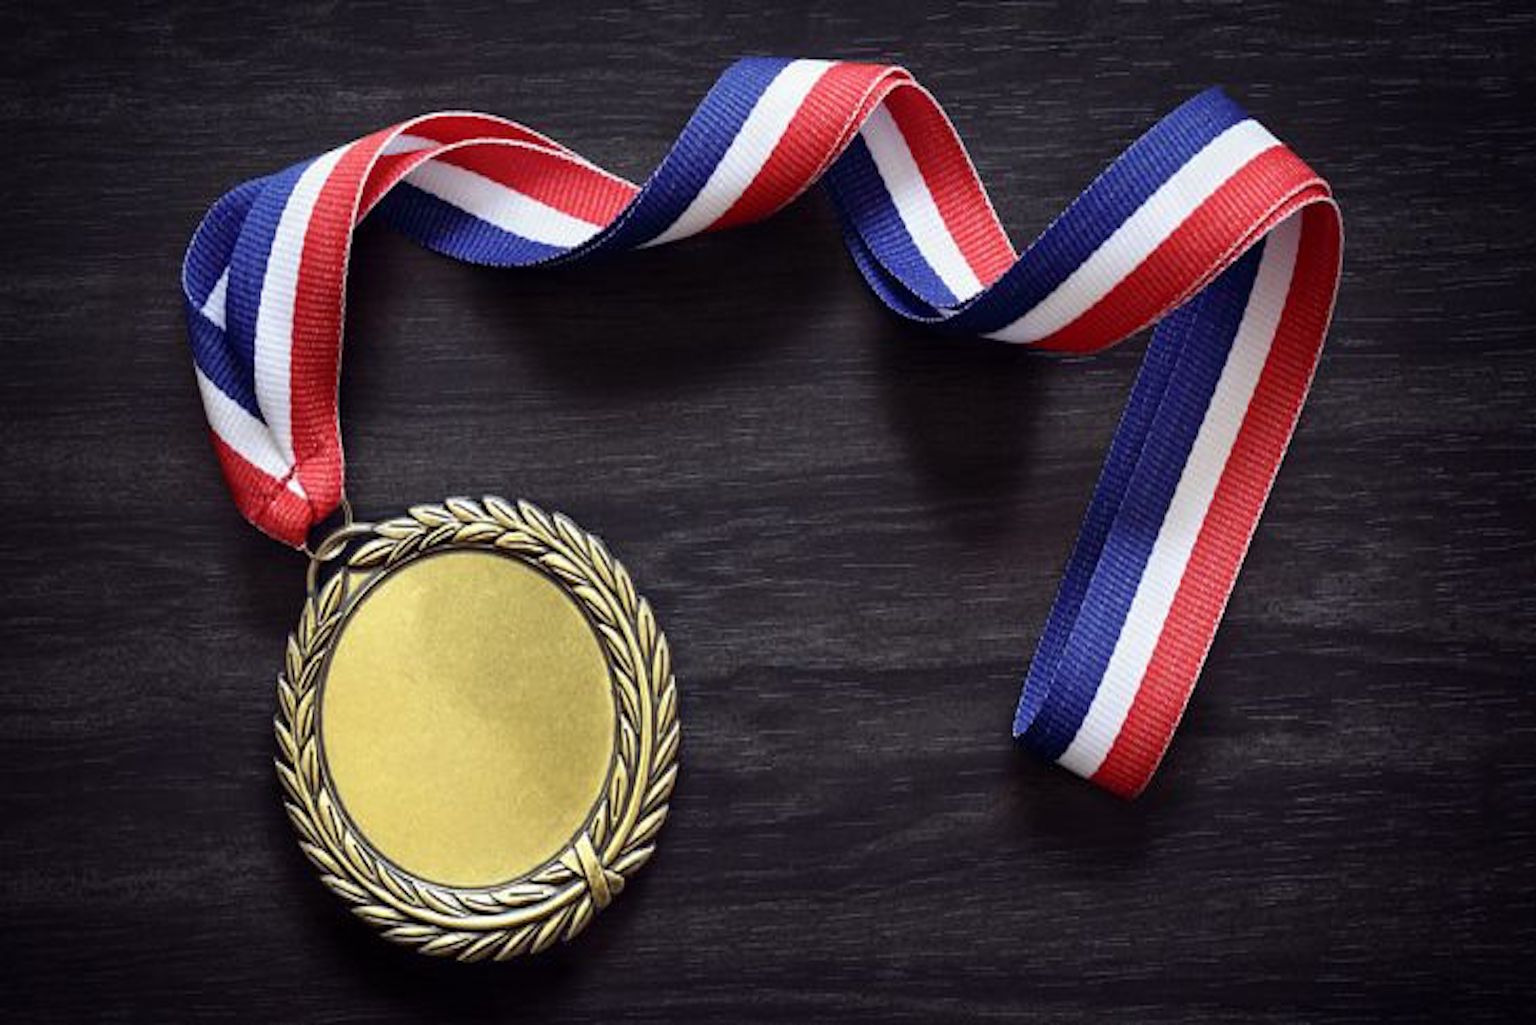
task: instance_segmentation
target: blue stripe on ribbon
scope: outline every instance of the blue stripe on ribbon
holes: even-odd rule
[[[219,199],[203,218],[188,248],[183,269],[183,287],[186,298],[197,310],[202,308],[226,268],[250,207],[263,190],[263,179],[256,179],[239,185]]]
[[[263,420],[256,397],[252,367],[238,359],[235,353],[228,344],[226,333],[202,315],[199,308],[187,302],[189,340],[197,367],[219,390],[259,420]]]
[[[261,180],[262,189],[249,210],[232,254],[226,306],[226,329],[227,343],[244,366],[250,368],[254,390],[254,341],[257,317],[269,258],[276,231],[288,200],[299,178],[314,160],[306,160],[278,173]]]
[[[841,156],[829,170],[824,180],[845,225],[855,229],[847,235],[858,240],[860,250],[882,270],[899,281],[907,293],[921,300],[924,305],[915,308],[923,314],[919,319],[932,319],[936,309],[955,306],[957,298],[920,252],[898,210],[863,138],[856,136]],[[876,284],[883,275],[871,275],[873,267],[861,264],[867,281],[884,297],[888,294],[883,283]]]
[[[249,211],[263,190],[263,180],[257,179],[240,185],[220,199],[202,221],[188,250],[183,272],[189,339],[196,365],[217,388],[257,418],[262,419],[255,395],[252,367],[231,347],[226,331],[208,319],[201,311],[227,267]]]
[[[945,324],[947,330],[968,334],[988,334],[1012,323],[1052,293],[1079,266],[1166,181],[1223,131],[1247,119],[1246,113],[1217,88],[1193,97],[1159,122],[1128,149],[1026,250],[1015,265],[990,287]]]
[[[420,244],[438,253],[474,264],[504,268],[529,266],[549,261],[566,253],[567,248],[534,241],[490,223],[405,181],[385,195],[376,209],[393,227]]]
[[[731,65],[712,88],[691,117],[674,146],[623,214],[605,231],[569,254],[572,259],[591,252],[633,249],[661,234],[686,211],[708,180],[767,88],[792,61],[779,58],[745,58]]]
[[[1092,702],[1119,637],[1149,557],[1241,323],[1263,251],[1262,241],[1158,327],[1116,434],[1024,685],[1013,729],[1036,754],[1055,761],[1072,742]]]
[[[852,227],[845,227],[844,232],[845,243],[856,266],[863,275],[869,287],[888,308],[906,319],[928,323],[938,320],[942,315],[933,307],[907,289],[902,281],[884,269],[866,246],[863,240]]]

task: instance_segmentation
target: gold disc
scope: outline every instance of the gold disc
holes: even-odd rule
[[[339,632],[322,684],[320,708],[322,752],[343,809],[381,854],[412,875],[446,885],[482,887],[518,877],[547,861],[573,840],[600,796],[612,756],[616,719],[607,665],[595,632],[573,600],[543,573],[518,560],[485,551],[451,550],[411,561],[376,582],[359,600]]]
[[[596,538],[532,505],[489,498],[479,503],[456,499],[384,523],[348,525],[316,548],[308,598],[279,682],[278,768],[302,847],[329,886],[390,938],[433,954],[476,960],[536,952],[579,933],[651,855],[677,771],[676,689],[665,639],[626,573]]]

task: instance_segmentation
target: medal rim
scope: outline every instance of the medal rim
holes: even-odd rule
[[[562,515],[548,513],[531,503],[487,496],[479,502],[463,498],[412,507],[405,515],[374,524],[346,524],[315,547],[300,621],[289,637],[278,685],[276,766],[287,812],[302,850],[326,886],[388,939],[426,954],[463,961],[504,960],[541,951],[579,935],[652,856],[676,778],[680,731],[669,647],[648,602],[638,594],[628,573],[599,540]],[[455,550],[489,552],[519,560],[561,588],[585,617],[606,660],[617,721],[607,778],[582,827],[552,858],[522,875],[488,886],[457,886],[420,878],[379,852],[347,813],[324,758],[320,713],[327,668],[349,614],[379,581],[423,556]]]

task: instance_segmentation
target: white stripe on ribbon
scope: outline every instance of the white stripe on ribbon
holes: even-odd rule
[[[893,203],[919,253],[949,290],[961,301],[971,298],[984,288],[953,238],[901,131],[893,116],[882,105],[873,111],[860,131]]]
[[[1282,144],[1256,121],[1246,120],[1227,128],[1173,174],[1050,294],[1015,321],[987,337],[1010,342],[1031,343],[1057,332],[1087,312],[1131,274],[1221,186],[1261,154]]]
[[[302,498],[306,496],[295,476],[288,476],[292,465],[286,465],[274,444],[268,427],[228,396],[194,364],[196,379],[209,424],[221,441],[254,467],[277,479],[287,478],[287,489]],[[226,307],[229,271],[226,266],[200,309],[202,315],[221,330],[226,328]]]
[[[226,329],[226,309],[229,274],[229,268],[226,266],[205,300],[200,310],[201,314],[222,331]]]
[[[340,147],[316,159],[301,173],[285,205],[270,250],[257,313],[254,346],[254,381],[258,406],[280,454],[289,466],[295,461],[291,429],[290,372],[296,287],[308,224],[322,188],[347,147]]]
[[[280,480],[287,477],[287,489],[303,499],[305,494],[295,475],[289,476],[292,466],[285,461],[274,445],[271,434],[265,425],[222,391],[199,369],[194,366],[198,386],[209,424],[221,441],[248,463],[267,475]]]
[[[534,242],[564,248],[579,246],[601,230],[602,226],[568,214],[475,172],[436,160],[429,160],[407,174],[407,183],[502,230]]]
[[[1291,286],[1301,232],[1301,216],[1295,214],[1267,235],[1263,256],[1233,344],[1192,447],[1105,672],[1082,724],[1058,763],[1086,778],[1098,771],[1121,730],[1147,670],[1268,357]]]
[[[431,139],[406,133],[401,133],[390,140],[380,152],[380,156],[387,156],[400,155],[439,147],[440,143]]]
[[[643,245],[659,245],[696,234],[706,229],[730,209],[757,177],[814,85],[834,63],[823,60],[795,60],[784,67],[764,91],[701,190],[683,213],[665,230]]]

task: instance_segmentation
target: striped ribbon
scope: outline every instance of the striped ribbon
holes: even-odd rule
[[[395,125],[230,191],[206,214],[189,247],[182,276],[196,374],[222,468],[241,512],[262,531],[295,547],[340,504],[344,477],[337,395],[347,261],[355,226],[375,208],[424,247],[478,265],[533,267],[670,242],[768,217],[820,179],[842,216],[848,248],[872,290],[897,314],[947,332],[998,339],[1053,353],[1092,354],[1159,320],[1022,691],[1013,730],[1030,749],[1124,796],[1137,794],[1151,777],[1181,717],[1306,395],[1330,317],[1340,269],[1341,223],[1325,182],[1218,90],[1197,95],[1144,134],[1021,254],[1008,239],[956,133],[938,103],[901,68],[856,63],[752,58],[723,73],[656,171],[638,187],[519,124],[472,112],[430,114]]]

